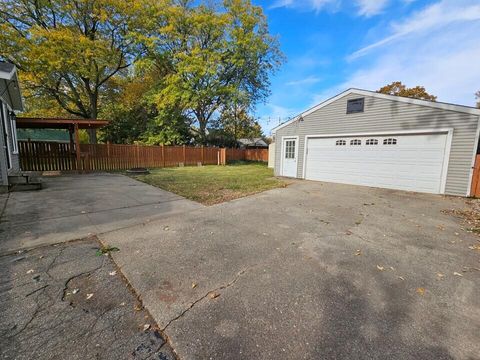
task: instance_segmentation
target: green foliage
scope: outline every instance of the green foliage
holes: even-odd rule
[[[0,47],[2,51],[2,57],[16,64],[19,69],[26,97],[45,100],[50,109],[52,100],[66,113],[84,118],[97,118],[100,106],[111,79],[129,66],[135,55],[135,45],[129,38],[129,24],[135,12],[135,1],[95,0],[51,0],[47,1],[29,0],[3,0],[0,4]]]
[[[279,67],[283,59],[277,41],[269,34],[266,19],[260,7],[252,5],[250,0],[213,0],[209,1],[175,0],[47,0],[3,0],[0,4],[0,37],[1,59],[8,59],[19,67],[28,114],[32,116],[75,116],[85,118],[105,118],[112,122],[100,135],[102,140],[122,143],[143,142],[151,144],[181,144],[193,141],[201,143],[230,141],[237,138],[240,133],[260,133],[260,128],[248,114],[257,104],[269,95],[269,75]]]
[[[252,5],[249,0],[227,0],[222,3],[212,1],[209,5],[201,4],[196,7],[192,1],[182,1],[171,6],[166,10],[158,10],[149,37],[150,41],[148,49],[149,57],[157,67],[166,70],[154,100],[159,109],[177,107],[185,115],[194,119],[198,130],[199,142],[207,143],[207,130],[212,124],[222,107],[228,106],[236,101],[242,103],[245,108],[253,107],[256,103],[265,99],[269,92],[269,74],[280,65],[282,58],[276,40],[269,35],[265,18],[260,8]]]
[[[399,82],[394,82],[381,88],[376,92],[380,93],[399,96],[406,97],[421,99],[423,100],[436,101],[437,97],[428,93],[425,88],[421,86],[417,86],[413,88],[407,88],[403,83]]]
[[[263,137],[263,133],[260,124],[244,109],[235,104],[234,105],[223,109],[218,121],[218,127],[223,129],[235,142],[241,138],[252,138]]]

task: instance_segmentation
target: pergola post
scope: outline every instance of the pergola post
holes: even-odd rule
[[[81,158],[80,149],[79,134],[79,130],[78,123],[74,123],[74,133],[75,145],[76,155],[77,167],[77,171],[80,172],[81,170]]]

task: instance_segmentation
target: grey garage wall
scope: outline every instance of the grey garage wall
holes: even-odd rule
[[[350,93],[326,106],[304,117],[303,121],[296,121],[277,130],[275,134],[275,141],[277,145],[275,151],[275,174],[280,175],[280,169],[282,137],[294,135],[299,135],[297,178],[302,178],[304,149],[306,135],[319,135],[341,133],[363,133],[384,131],[389,132],[426,129],[454,128],[452,144],[449,162],[446,187],[446,194],[465,196],[468,191],[473,152],[476,147],[475,141],[479,116],[413,104]],[[346,114],[347,100],[365,96],[365,106],[364,113]]]

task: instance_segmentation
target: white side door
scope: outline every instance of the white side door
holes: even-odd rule
[[[297,177],[298,148],[298,138],[294,137],[287,137],[283,138],[282,145],[282,162],[281,175],[287,177]]]

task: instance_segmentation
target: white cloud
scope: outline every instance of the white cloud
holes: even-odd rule
[[[466,0],[442,0],[415,13],[410,17],[402,21],[391,24],[391,34],[388,36],[353,53],[349,58],[351,60],[358,58],[376,49],[400,39],[409,36],[420,36],[427,32],[431,32],[436,29],[441,28],[454,23],[462,23],[480,20],[480,5],[478,1]]]
[[[319,77],[314,76],[310,76],[299,80],[290,81],[285,84],[291,86],[295,86],[310,85],[315,84],[321,81],[321,78]]]
[[[361,50],[362,57],[348,65],[352,68],[356,68],[347,81],[324,92],[320,96],[328,96],[351,87],[355,87],[374,90],[394,81],[401,81],[409,87],[420,85],[425,87],[427,91],[438,97],[438,101],[442,101],[474,106],[475,102],[474,93],[480,89],[480,45],[480,6],[477,0],[443,0],[393,25],[394,33],[385,39]],[[318,95],[315,100],[320,100]]]
[[[359,15],[369,17],[381,13],[389,3],[389,0],[356,0],[358,8],[359,8]]]
[[[276,0],[269,8],[279,8],[283,7],[300,9],[305,10],[311,10],[318,11],[322,10],[327,6],[338,5],[340,2],[340,0]]]

